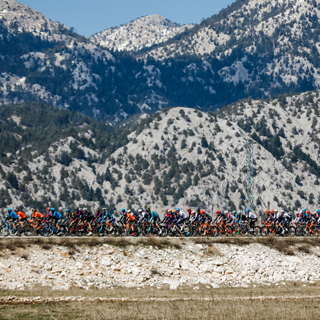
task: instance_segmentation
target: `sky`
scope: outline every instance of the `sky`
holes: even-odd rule
[[[111,0],[17,0],[22,3],[40,12],[49,19],[62,23],[69,27],[74,27],[80,35],[88,36],[111,27],[115,27],[129,22],[142,16],[153,14],[159,14],[170,20],[181,24],[200,23],[203,18],[207,18],[215,14],[236,0]]]

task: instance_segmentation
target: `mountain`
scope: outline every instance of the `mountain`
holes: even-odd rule
[[[192,25],[185,25],[181,26],[157,14],[142,17],[116,28],[111,28],[94,35],[89,38],[94,43],[111,50],[126,51],[136,51],[153,46],[155,44],[159,44],[193,27]]]
[[[104,206],[113,211],[123,207],[136,209],[150,205],[161,214],[168,207],[202,207],[210,212],[214,209],[238,208],[245,209],[246,177],[242,170],[246,163],[245,143],[249,139],[256,141],[254,149],[254,164],[257,171],[254,181],[256,212],[262,214],[266,207],[283,209],[291,211],[307,207],[316,208],[320,203],[320,195],[317,190],[320,174],[319,159],[320,141],[318,136],[320,131],[319,110],[320,97],[318,92],[309,92],[298,95],[288,95],[272,100],[243,100],[222,109],[215,113],[186,108],[164,109],[152,116],[142,120],[129,129],[118,126],[110,126],[74,112],[41,104],[6,105],[1,107],[0,155],[1,208],[20,205],[26,208],[36,206],[42,209],[48,205],[59,207],[87,206],[91,207]]]
[[[65,27],[49,21],[47,31],[37,31],[39,13],[22,5],[18,12],[28,11],[30,18],[26,29],[9,27],[18,21],[22,25],[22,16],[6,13],[6,21],[0,19],[0,68],[1,72],[0,85],[0,103],[38,101],[80,112],[96,119],[115,123],[143,113],[153,114],[163,108],[184,106],[209,112],[248,97],[262,99],[288,93],[312,91],[319,88],[320,60],[318,51],[320,31],[318,1],[270,1],[238,0],[233,5],[190,29],[178,34],[161,44],[154,43],[150,48],[145,47],[139,51],[131,50],[111,51],[88,39],[67,31]],[[132,22],[132,27],[123,26],[123,34],[133,27],[140,30],[151,30],[150,16]],[[175,25],[156,16],[157,23],[168,24],[170,28]],[[20,8],[18,4],[11,0],[9,4],[15,4],[15,8]],[[39,16],[41,22],[45,23],[45,17]],[[5,0],[0,0],[4,9]]]
[[[0,0],[0,20],[3,24],[10,32],[29,33],[41,37],[41,39],[55,42],[60,41],[65,41],[73,37],[78,37],[78,35],[74,34],[69,28],[58,22],[54,22],[47,18],[37,11],[32,9],[31,8],[16,1],[12,0]]]
[[[267,0],[238,0],[219,13],[205,20],[194,28],[187,31],[180,37],[170,40],[147,53],[150,56],[161,59],[166,59],[170,57],[174,57],[195,55],[200,57],[217,56],[221,59],[225,55],[232,56],[234,51],[244,50],[249,55],[255,53],[260,52],[262,45],[266,55],[278,48],[274,54],[289,52],[310,52],[306,49],[318,42],[318,34],[319,2],[312,0],[283,0],[279,1]]]

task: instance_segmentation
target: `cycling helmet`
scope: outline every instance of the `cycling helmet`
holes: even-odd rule
[[[275,213],[279,211],[277,210],[276,208],[274,211]]]
[[[10,208],[8,208],[7,211],[10,212],[13,210]]]
[[[178,208],[176,208],[176,212],[180,212],[180,209]]]
[[[307,210],[306,213],[309,214],[311,213],[310,210]]]
[[[70,212],[70,209],[66,209],[66,212]]]
[[[282,210],[281,209],[281,213],[284,213],[286,211]]]
[[[228,213],[227,209],[225,212],[224,210],[224,214],[228,214]]]
[[[268,209],[264,212],[267,214],[271,213],[270,212]]]
[[[320,212],[319,208],[318,210],[317,208],[316,213],[319,214]]]
[[[51,207],[53,208],[50,208],[50,211],[55,211],[55,208]]]
[[[123,208],[122,207],[121,212],[125,212],[125,208]]]
[[[236,213],[240,214],[243,212],[239,211]]]
[[[234,211],[232,211],[233,214],[237,214],[236,213],[235,209]]]
[[[274,212],[273,208],[270,212],[270,213],[274,213]]]
[[[103,208],[102,211],[107,211],[107,209],[105,208]]]
[[[220,214],[221,213],[219,209],[218,211],[217,209],[216,214]]]
[[[187,208],[187,212],[191,211],[191,208]]]
[[[172,210],[170,209],[169,208],[168,213],[172,214]]]
[[[246,209],[245,212],[247,213],[251,210],[248,209]]]
[[[131,212],[130,208],[127,212],[127,213],[131,213]]]
[[[83,208],[83,211],[87,211],[87,208]]]
[[[144,210],[140,209],[139,208],[138,213],[142,213],[143,211]]]
[[[46,211],[50,211],[50,207],[48,207],[47,206]]]
[[[202,210],[201,209],[200,214],[204,214],[205,212],[206,211]]]
[[[150,207],[148,207],[146,211],[149,212],[151,211]]]
[[[308,210],[304,209],[303,208],[302,212],[306,212]]]

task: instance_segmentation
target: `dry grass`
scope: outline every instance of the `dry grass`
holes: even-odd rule
[[[0,306],[0,319],[90,319],[94,320],[111,319],[217,319],[311,319],[320,319],[319,301],[284,301],[278,300],[250,301],[211,301],[215,298],[234,297],[276,296],[309,295],[319,295],[320,284],[308,285],[304,287],[300,284],[288,283],[286,287],[234,288],[208,289],[204,286],[197,290],[193,290],[189,287],[180,290],[172,291],[165,289],[157,289],[147,288],[139,290],[135,289],[120,288],[104,290],[91,290],[85,291],[78,289],[60,292],[42,289],[40,292],[36,290],[30,292],[32,296],[79,296],[86,296],[142,298],[149,297],[168,298],[172,301],[160,302],[118,302],[90,303],[86,302],[72,303],[57,303],[53,304]],[[19,291],[13,292],[0,292],[1,296],[16,293],[22,296],[28,296],[28,292]],[[198,301],[182,301],[185,297],[196,299]],[[182,299],[174,302],[173,297]],[[210,298],[211,302],[204,299]]]
[[[32,245],[37,245],[46,250],[50,250],[54,246],[61,246],[70,249],[71,255],[78,251],[80,247],[86,246],[91,248],[100,246],[105,244],[125,249],[130,246],[135,246],[139,245],[148,246],[152,246],[159,249],[169,248],[182,249],[183,245],[191,241],[197,244],[201,244],[208,245],[209,250],[215,244],[219,244],[243,246],[249,245],[254,243],[258,243],[269,247],[287,255],[293,255],[297,252],[312,253],[311,247],[320,246],[320,238],[281,238],[271,236],[264,238],[229,237],[207,238],[200,237],[194,238],[159,238],[155,237],[135,238],[123,238],[109,237],[99,238],[95,237],[91,238],[28,238],[21,239],[17,238],[2,238],[0,244],[0,251],[9,250],[11,254],[20,253],[18,249],[24,249]]]
[[[14,306],[0,306],[0,315],[1,319],[8,319],[15,320],[22,319],[26,320],[31,319],[57,319],[61,320],[68,319],[116,320],[129,319],[135,320],[142,319],[165,319],[169,320],[196,319],[235,319],[239,320],[246,319],[268,320],[279,319],[287,320],[298,319],[319,319],[320,315],[320,310],[317,301],[301,301],[297,302],[293,301],[253,301],[227,302],[197,301],[192,303],[184,301],[166,302],[108,303],[71,303],[65,304]]]

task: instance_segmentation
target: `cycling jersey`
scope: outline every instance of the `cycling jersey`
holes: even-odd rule
[[[8,211],[7,219],[10,219],[15,220],[19,218],[19,216],[13,211],[9,212]]]
[[[66,218],[69,219],[71,219],[75,217],[76,215],[73,213],[69,212],[66,214]]]
[[[113,215],[111,213],[107,212],[105,213],[104,214],[104,218],[108,220],[109,220],[113,219]]]
[[[180,212],[180,217],[184,219],[188,218],[188,215],[185,213],[181,211]]]
[[[19,211],[15,213],[17,214],[19,218],[24,219],[26,219],[26,216],[23,212]]]
[[[230,217],[229,215],[228,220],[229,224],[234,224],[236,220],[236,217],[234,215],[230,214]]]
[[[140,213],[139,217],[139,221],[145,221],[149,220],[149,215],[145,212],[144,211]]]
[[[34,212],[31,217],[32,218],[43,219],[44,216],[42,216],[44,215],[38,212]]]
[[[94,221],[94,216],[90,211],[89,213],[88,211],[84,213],[83,218],[85,220],[88,222],[92,221],[93,219]]]
[[[150,221],[155,221],[159,219],[159,216],[156,212],[152,211],[150,213]]]
[[[220,214],[221,220],[227,221],[228,219],[227,215],[223,213]]]
[[[257,219],[257,217],[254,213],[250,212],[249,212],[247,216],[248,218],[254,220],[252,219]]]
[[[56,211],[52,212],[49,214],[49,217],[54,219],[57,220],[61,219],[62,215]]]
[[[136,220],[136,218],[131,214],[127,214],[127,219],[131,221],[132,222]]]

